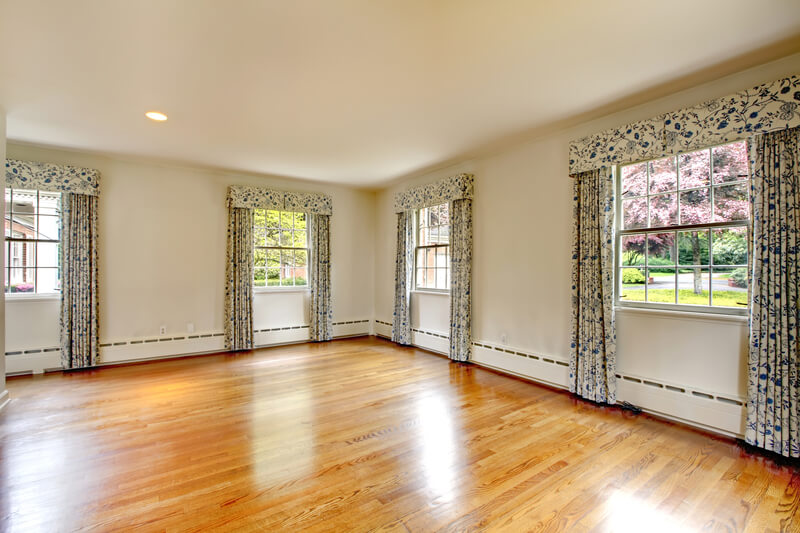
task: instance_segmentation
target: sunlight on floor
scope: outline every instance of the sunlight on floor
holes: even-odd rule
[[[640,533],[645,531],[649,533],[692,533],[696,530],[683,526],[668,514],[652,507],[646,502],[624,492],[616,491],[609,499],[606,504],[610,517],[609,522],[609,530],[618,533]]]
[[[457,497],[455,490],[455,462],[457,451],[455,444],[451,416],[442,398],[434,396],[429,396],[418,400],[417,408],[421,423],[420,428],[422,443],[422,462],[429,490],[439,502],[451,502]]]

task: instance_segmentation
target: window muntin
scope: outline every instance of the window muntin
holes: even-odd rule
[[[5,292],[9,294],[48,294],[61,292],[60,256],[61,236],[61,193],[32,190],[6,188],[5,193],[5,218],[6,260],[5,269]]]
[[[308,260],[310,253],[308,230],[308,217],[306,213],[259,209],[254,209],[254,287],[308,286]]]
[[[450,234],[449,211],[449,203],[418,209],[416,218],[417,234],[415,254],[415,287],[418,289],[449,290],[450,274],[449,239]]]
[[[750,216],[748,163],[746,143],[742,141],[655,160],[620,167],[620,230],[618,234],[618,302],[622,305],[661,305],[690,306],[723,312],[747,308],[747,265],[748,261],[747,230]]]

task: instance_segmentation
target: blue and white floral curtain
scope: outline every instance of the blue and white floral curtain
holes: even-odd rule
[[[254,214],[251,208],[228,206],[228,213],[226,268],[224,335],[226,349],[233,351],[253,349],[253,323],[252,319],[254,254],[253,229]]]
[[[331,271],[330,256],[330,215],[311,215],[311,298],[310,321],[310,337],[312,341],[328,341],[332,339]]]
[[[464,362],[470,360],[472,340],[471,320],[472,300],[471,295],[473,234],[472,223],[472,199],[466,198],[450,201],[450,258],[451,274],[450,290],[451,294],[450,303],[450,358],[456,361]]]
[[[614,308],[614,174],[611,168],[604,167],[574,175],[573,219],[572,290],[572,329],[570,371],[570,391],[592,401],[611,404],[616,403],[616,377],[615,373],[616,343]]]
[[[69,369],[96,366],[98,359],[99,340],[98,331],[98,254],[97,246],[98,196],[65,192],[62,197],[62,221],[61,270],[62,282],[60,316],[60,338],[62,367]]]
[[[62,193],[61,238],[61,275],[60,338],[62,366],[69,369],[88,367],[97,365],[99,352],[98,321],[99,314],[98,285],[98,202],[100,174],[97,170],[66,165],[7,159],[5,163],[5,185],[10,188],[36,190]]]
[[[800,458],[800,325],[800,291],[798,284],[800,277],[800,127],[758,135],[748,140],[752,182],[752,262],[750,304],[750,340],[748,370],[747,424],[745,438],[748,443],[788,457]]]
[[[409,210],[397,213],[397,242],[395,266],[395,291],[392,333],[392,341],[404,345],[411,345],[410,293],[413,280],[414,242],[414,212]]]

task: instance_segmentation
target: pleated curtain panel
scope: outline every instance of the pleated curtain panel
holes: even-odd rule
[[[99,318],[98,289],[98,201],[100,173],[93,169],[26,161],[6,160],[6,187],[62,193],[61,204],[61,274],[60,339],[62,366],[66,369],[90,367],[97,365],[99,352],[98,322]]]
[[[332,339],[332,319],[330,257],[330,218],[332,214],[332,202],[330,196],[316,193],[295,193],[254,186],[229,186],[227,195],[228,221],[226,257],[225,312],[225,348],[234,351],[252,349],[254,345],[253,336],[253,270],[254,250],[253,227],[253,209],[260,209],[308,213],[311,225],[310,290],[311,288],[309,338],[314,341],[326,341]]]
[[[745,439],[749,443],[788,457],[800,458],[800,317],[798,281],[800,277],[800,127],[753,136],[748,142],[750,155],[752,186],[752,263],[750,305],[750,346],[749,350],[747,420]]]
[[[396,195],[394,205],[397,216],[397,236],[395,282],[395,298],[392,329],[392,341],[402,344],[411,344],[410,294],[413,283],[414,251],[415,246],[414,229],[414,214],[416,210],[444,203],[449,203],[450,213],[450,269],[451,273],[450,296],[450,360],[462,362],[469,361],[471,356],[472,335],[471,324],[472,301],[471,282],[472,252],[472,201],[474,194],[474,177],[469,174],[459,174],[433,183],[413,188]]]
[[[616,338],[614,308],[614,174],[611,168],[603,168],[579,173],[573,180],[573,203],[572,304],[572,331],[570,365],[570,391],[582,397],[596,402],[612,404],[616,403]]]
[[[574,178],[573,325],[570,389],[579,395],[600,402],[614,403],[614,320],[613,247],[615,243],[613,185],[614,166],[683,153],[743,139],[748,139],[751,185],[750,274],[748,386],[747,390],[745,440],[751,444],[788,457],[800,457],[800,331],[798,301],[800,246],[800,77],[791,76],[680,110],[587,136],[569,143],[569,173]]]

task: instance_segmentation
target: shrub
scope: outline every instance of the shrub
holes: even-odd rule
[[[653,268],[651,267],[663,266],[674,266],[674,263],[670,260],[666,258],[660,257],[648,257],[648,265],[651,273],[674,273],[674,268]]]
[[[622,275],[622,284],[644,284],[646,280],[642,272],[638,269],[624,269]]]
[[[734,287],[747,288],[748,277],[746,268],[737,268],[732,271],[729,279]]]

